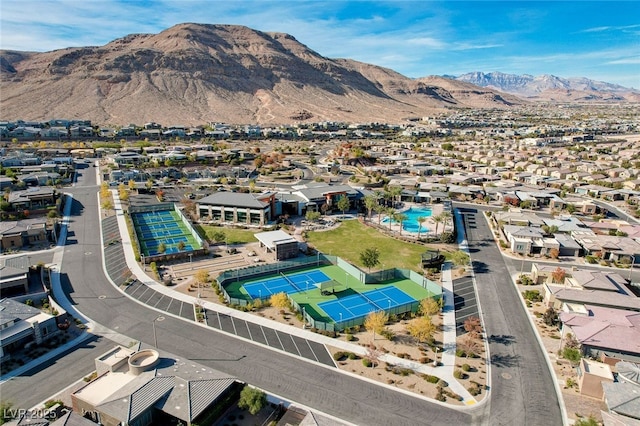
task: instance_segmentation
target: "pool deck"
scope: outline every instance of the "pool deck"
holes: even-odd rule
[[[427,228],[427,232],[421,232],[420,237],[436,237],[436,225],[438,234],[439,235],[446,231],[453,231],[453,219],[445,228],[444,223],[435,224],[434,217],[440,215],[444,210],[444,204],[432,204],[428,206],[431,210],[431,216],[427,216],[425,221],[422,225]],[[391,230],[395,234],[401,235],[405,237],[409,237],[418,238],[418,233],[411,232],[401,229],[400,224],[398,223],[392,223],[389,227],[389,224],[381,222],[380,227],[384,227]],[[412,207],[415,208],[426,208],[423,205],[410,203],[405,203],[405,207],[397,212],[401,213]],[[388,217],[386,214],[372,215],[372,223],[378,223],[378,218],[381,221]]]

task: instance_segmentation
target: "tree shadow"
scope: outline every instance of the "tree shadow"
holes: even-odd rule
[[[514,336],[510,335],[490,335],[488,338],[488,342],[491,343],[501,344],[506,346],[511,345],[511,344],[516,342],[516,340]]]
[[[505,354],[493,354],[491,357],[491,364],[498,367],[514,367],[518,365],[520,357],[519,355]]]
[[[478,261],[473,261],[472,264],[474,273],[479,274],[485,274],[490,272],[490,270],[489,265],[484,262]]]

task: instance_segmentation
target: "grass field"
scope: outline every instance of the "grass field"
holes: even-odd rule
[[[421,255],[428,248],[422,245],[400,241],[385,235],[376,229],[368,227],[355,220],[343,221],[335,230],[318,232],[310,231],[307,235],[307,241],[314,247],[324,253],[338,256],[365,270],[360,259],[360,253],[367,248],[378,248],[380,255],[380,264],[377,269],[397,268],[421,271]]]
[[[260,229],[250,229],[228,228],[219,226],[205,225],[196,225],[201,236],[203,236],[209,240],[213,240],[213,235],[218,232],[221,232],[225,234],[227,244],[234,244],[253,243],[258,241],[254,236],[255,233],[264,232]]]

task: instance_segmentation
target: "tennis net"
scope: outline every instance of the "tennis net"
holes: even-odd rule
[[[364,293],[359,293],[362,297],[379,310],[384,311],[386,310],[381,307],[371,299]]]
[[[306,292],[303,290],[299,287],[283,273],[281,271],[281,276],[293,287],[299,292]]]

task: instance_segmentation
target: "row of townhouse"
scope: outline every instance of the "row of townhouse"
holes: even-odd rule
[[[171,167],[160,167],[139,169],[129,168],[115,169],[105,173],[104,179],[115,185],[132,181],[138,183],[160,180],[167,180],[174,181],[184,179],[192,182],[215,183],[222,178],[244,178],[248,176],[251,170],[243,166],[227,166],[213,167],[208,166],[200,167],[185,167],[181,168]]]
[[[509,249],[515,254],[550,256],[556,251],[558,256],[591,256],[604,260],[616,262],[626,262],[633,264],[640,262],[640,225],[631,225],[621,222],[617,223],[613,233],[609,228],[598,227],[599,222],[583,221],[573,216],[567,215],[562,215],[556,218],[541,217],[532,212],[527,212],[515,209],[507,212],[496,212],[492,215],[492,219],[507,242]],[[605,228],[607,233],[602,233]]]
[[[605,425],[635,424],[634,419],[640,418],[640,409],[636,403],[640,388],[640,290],[619,274],[614,272],[589,270],[573,266],[569,267],[532,264],[531,277],[534,283],[542,286],[543,304],[556,312],[560,330],[559,351],[576,344],[582,356],[575,369],[579,394],[605,401],[606,410],[600,411]]]

